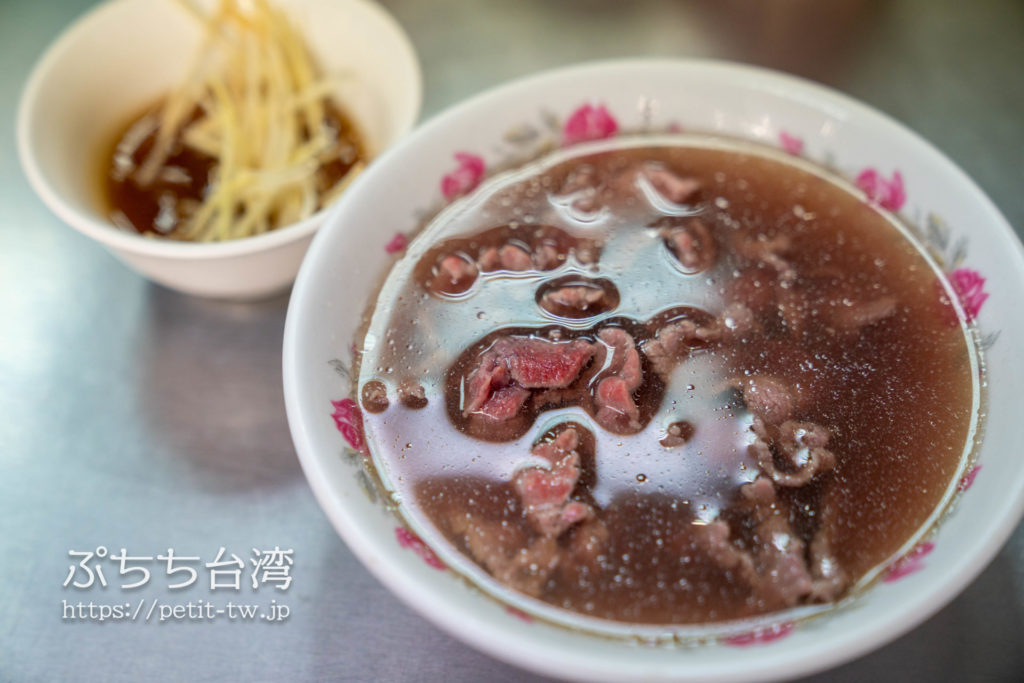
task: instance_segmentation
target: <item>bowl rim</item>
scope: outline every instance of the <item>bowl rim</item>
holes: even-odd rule
[[[438,602],[415,575],[389,563],[378,548],[384,540],[366,531],[329,481],[323,453],[315,447],[317,428],[303,410],[300,363],[301,334],[313,312],[315,277],[328,257],[320,253],[354,193],[350,193],[332,208],[321,232],[315,236],[294,283],[284,330],[282,365],[286,413],[300,463],[317,500],[334,527],[363,565],[395,595],[431,622],[458,639],[499,660],[541,674],[582,679],[616,681],[631,677],[629,672],[607,666],[607,661],[587,658],[580,653],[558,653],[564,658],[539,657],[535,644],[508,631],[499,623],[463,609],[454,610]],[[791,99],[795,93],[875,121],[915,143],[972,195],[981,210],[991,218],[989,229],[1011,239],[1017,248],[1012,258],[1024,265],[1024,246],[996,205],[969,176],[926,139],[892,117],[830,87],[778,71],[742,63],[711,59],[633,57],[585,62],[528,75],[491,88],[450,106],[419,126],[415,132],[383,154],[376,165],[356,181],[360,186],[387,172],[392,160],[421,139],[429,138],[449,120],[516,91],[528,91],[540,84],[612,70],[682,69],[729,76],[738,85],[757,82],[755,90]],[[1001,502],[1000,522],[987,528],[981,544],[967,560],[962,556],[923,593],[905,603],[905,610],[892,619],[849,630],[829,640],[835,647],[817,649],[800,658],[789,654],[776,658],[762,650],[756,658],[741,657],[735,649],[729,662],[688,662],[684,657],[672,671],[633,671],[631,675],[656,680],[767,680],[808,675],[843,664],[880,647],[912,629],[944,607],[986,568],[1024,516],[1024,477],[1020,478],[1017,495]],[[1020,285],[1024,291],[1024,267]]]
[[[65,223],[108,247],[136,255],[170,258],[188,258],[200,261],[246,255],[269,250],[307,238],[318,229],[334,206],[326,206],[305,219],[262,234],[217,242],[197,242],[170,240],[127,231],[92,217],[73,207],[49,182],[31,145],[39,96],[53,70],[68,56],[78,39],[97,28],[123,7],[132,3],[142,6],[154,7],[140,0],[105,0],[76,18],[58,34],[38,58],[23,86],[18,103],[15,127],[18,154],[22,168],[32,188],[47,207]],[[411,70],[411,104],[399,127],[392,145],[404,138],[415,125],[420,115],[423,97],[423,76],[420,61],[410,38],[401,25],[383,6],[370,0],[345,0],[337,6],[343,11],[345,2],[374,17],[398,42],[403,59]],[[279,0],[286,9],[291,0]]]

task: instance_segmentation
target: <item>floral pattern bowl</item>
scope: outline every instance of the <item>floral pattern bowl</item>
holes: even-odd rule
[[[306,256],[291,299],[284,340],[284,388],[290,426],[302,465],[321,506],[352,550],[386,586],[439,626],[485,652],[519,666],[558,677],[594,680],[745,680],[793,677],[833,666],[871,650],[914,627],[950,600],[988,564],[1024,513],[1024,462],[1014,448],[1024,437],[1016,389],[1024,383],[1024,365],[1016,351],[1024,342],[1024,321],[1014,303],[1024,296],[1024,250],[1004,218],[975,184],[931,145],[893,120],[836,92],[795,78],[747,66],[697,61],[626,60],[574,67],[524,79],[475,97],[430,121],[373,165],[333,210]],[[400,256],[418,226],[446,204],[471,191],[492,171],[513,167],[553,149],[623,134],[665,133],[700,132],[757,141],[831,168],[859,188],[865,201],[899,213],[917,240],[942,266],[966,316],[975,322],[989,372],[984,377],[984,439],[950,490],[958,495],[939,526],[923,532],[879,572],[879,580],[821,616],[807,619],[792,613],[721,628],[568,627],[539,609],[466,580],[403,523],[389,497],[374,481],[350,374],[363,313],[390,264]]]

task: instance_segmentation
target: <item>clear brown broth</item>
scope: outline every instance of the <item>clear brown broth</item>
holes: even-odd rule
[[[971,341],[927,260],[880,212],[830,181],[774,158],[726,149],[668,145],[628,148],[576,157],[493,186],[437,219],[392,272],[375,307],[361,362],[360,381],[381,380],[392,395],[398,383],[412,378],[425,386],[429,404],[417,411],[392,403],[388,411],[364,415],[368,439],[380,468],[410,516],[468,555],[466,544],[451,522],[466,510],[528,538],[533,536],[511,484],[513,473],[541,437],[562,422],[580,423],[592,434],[581,445],[583,473],[574,498],[593,504],[611,533],[596,571],[562,570],[546,583],[538,598],[558,607],[611,620],[653,624],[710,622],[747,617],[771,610],[722,570],[686,548],[691,525],[717,517],[729,520],[739,487],[757,476],[758,467],[745,448],[751,418],[735,395],[721,389],[727,378],[751,372],[785,376],[811,398],[796,417],[830,427],[837,463],[834,471],[804,487],[780,490],[790,505],[792,526],[807,543],[820,526],[816,517],[826,485],[837,509],[831,529],[836,557],[855,579],[885,561],[921,528],[944,498],[964,456],[972,420],[974,385]],[[737,291],[735,275],[749,266],[722,236],[789,235],[794,246],[786,256],[798,272],[810,322],[796,335],[779,316],[762,316],[763,334],[752,343],[708,347],[682,364],[666,387],[638,392],[645,428],[632,435],[610,434],[577,408],[564,406],[527,416],[515,432],[485,441],[460,432],[458,394],[451,385],[474,355],[467,352],[496,330],[538,331],[558,325],[571,337],[619,321],[639,340],[662,319],[685,306],[719,314],[726,300],[759,294]],[[693,202],[720,246],[713,268],[693,276],[681,271],[651,226],[664,216],[639,196],[618,196],[601,219],[575,214],[552,199],[571,171],[586,163],[603,175],[648,160],[658,162],[679,175],[697,178],[702,186]],[[448,298],[427,294],[412,265],[442,239],[470,239],[473,233],[509,224],[524,232],[534,225],[554,226],[581,240],[595,240],[602,247],[597,269],[570,256],[554,271],[482,275],[467,292]],[[535,292],[546,283],[576,273],[612,281],[622,299],[616,308],[585,320],[555,319],[537,306]],[[836,335],[810,311],[839,301],[860,301],[895,296],[897,313],[852,335]],[[682,420],[696,428],[686,445],[668,450],[659,443],[669,425]]]

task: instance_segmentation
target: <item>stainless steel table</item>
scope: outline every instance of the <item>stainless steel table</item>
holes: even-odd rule
[[[477,653],[439,631],[398,602],[362,568],[328,525],[302,475],[289,437],[281,394],[280,351],[287,296],[247,306],[190,299],[148,283],[51,215],[31,193],[17,163],[12,135],[15,104],[27,72],[49,41],[91,2],[2,2],[0,6],[0,500],[0,680],[159,679],[462,681],[529,680],[530,676]],[[586,59],[645,54],[729,58],[785,69],[839,88],[897,117],[937,144],[981,184],[1019,230],[1024,229],[1024,75],[1024,2],[891,1],[678,2],[589,0],[490,2],[391,0],[385,3],[406,27],[424,60],[427,116],[467,95],[520,74]],[[988,569],[962,595],[916,631],[858,661],[822,676],[820,680],[1024,680],[1024,526]],[[240,590],[209,590],[204,566],[195,585],[178,591],[158,561],[127,563],[153,570],[147,585],[123,591],[119,585],[140,580],[138,571],[121,576],[110,556],[125,548],[130,556],[191,555],[212,563],[221,547],[247,565]],[[273,600],[291,610],[285,621],[160,617],[165,605],[231,600],[268,607]],[[291,584],[285,592],[264,581],[257,592],[247,584],[254,551],[292,549]],[[71,551],[94,551],[99,545],[109,549],[104,563],[108,588],[66,589]],[[160,603],[150,622],[69,617],[64,603],[153,604]]]

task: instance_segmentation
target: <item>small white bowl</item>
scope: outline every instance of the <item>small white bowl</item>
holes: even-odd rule
[[[470,644],[508,662],[559,678],[611,681],[739,681],[796,677],[842,663],[896,638],[945,605],[987,565],[1019,521],[1024,510],[1024,459],[1018,455],[1024,434],[1018,389],[1024,385],[1024,319],[1018,308],[1024,296],[1024,250],[1004,218],[968,177],[926,141],[891,119],[841,94],[799,79],[751,67],[700,61],[627,60],[570,68],[528,78],[480,95],[431,120],[379,160],[335,207],[311,247],[294,287],[286,325],[283,355],[284,390],[290,427],[303,468],[323,509],[352,550],[385,585],[436,624]],[[510,598],[482,579],[475,585],[447,567],[459,563],[448,548],[429,549],[384,506],[363,468],[361,421],[350,391],[353,346],[367,306],[403,241],[395,232],[411,232],[450,195],[479,181],[481,168],[498,168],[570,139],[613,133],[612,118],[623,131],[700,131],[761,142],[828,166],[866,189],[878,202],[898,210],[918,238],[945,266],[968,314],[976,317],[988,367],[984,435],[975,466],[949,485],[964,492],[933,535],[887,565],[882,580],[826,614],[805,621],[791,611],[727,634],[720,629],[606,627],[601,634],[589,626],[564,628],[545,606]]]
[[[156,282],[190,294],[223,298],[256,298],[279,292],[291,284],[314,232],[322,224],[324,210],[301,222],[257,236],[220,243],[189,243],[142,236],[114,226],[108,218],[102,195],[103,158],[118,128],[134,114],[166,95],[182,78],[202,36],[199,23],[171,0],[110,0],[81,17],[54,42],[34,68],[21,97],[16,134],[20,159],[31,185],[49,208],[67,223],[105,246],[131,267]],[[324,73],[345,75],[335,95],[362,132],[372,155],[383,151],[410,130],[418,117],[423,84],[417,57],[403,29],[379,5],[368,0],[289,0],[278,3],[299,27]]]

